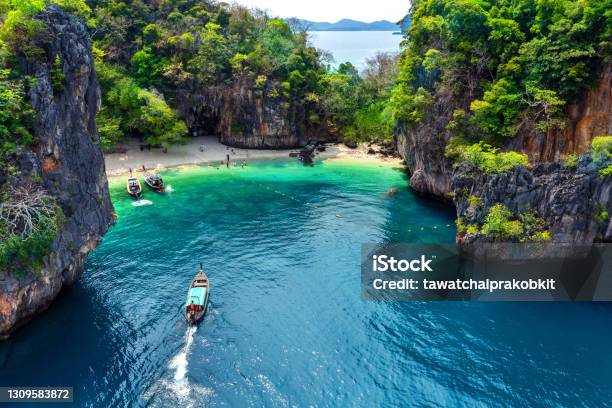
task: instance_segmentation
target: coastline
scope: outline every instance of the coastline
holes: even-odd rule
[[[191,139],[187,145],[173,146],[165,153],[160,149],[140,150],[140,143],[132,141],[124,145],[126,153],[109,153],[105,154],[106,173],[108,177],[115,177],[124,175],[129,173],[130,168],[134,171],[140,171],[143,164],[148,168],[158,170],[184,166],[211,163],[219,163],[226,160],[227,155],[230,154],[230,162],[249,160],[288,159],[291,152],[298,152],[300,148],[275,150],[269,149],[265,150],[234,148],[223,145],[214,137],[197,137]],[[367,154],[368,148],[367,143],[363,143],[353,150],[342,144],[326,145],[326,151],[317,153],[316,157],[320,159],[343,159],[376,162],[383,162],[394,165],[401,165],[401,159],[397,157],[387,157],[380,154]],[[204,151],[200,151],[200,146],[204,146]]]

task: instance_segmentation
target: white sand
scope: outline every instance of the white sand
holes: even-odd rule
[[[200,137],[190,139],[190,143],[182,146],[173,146],[168,149],[168,153],[163,153],[162,149],[140,150],[140,144],[136,141],[131,141],[123,146],[127,149],[127,153],[114,153],[105,155],[106,171],[108,176],[115,176],[127,173],[130,168],[137,170],[143,165],[152,169],[160,169],[185,165],[224,161],[229,153],[231,162],[242,160],[289,158],[289,152],[298,152],[300,149],[266,150],[244,149],[228,147],[222,144],[214,137]],[[317,158],[344,158],[366,160],[378,160],[391,161],[399,163],[399,158],[387,158],[377,155],[367,155],[367,145],[363,144],[356,149],[350,149],[343,145],[328,145],[326,151],[317,154]],[[200,146],[204,146],[204,152],[200,151]]]

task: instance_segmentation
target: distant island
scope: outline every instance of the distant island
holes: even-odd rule
[[[401,29],[399,25],[386,20],[376,21],[369,23],[348,19],[342,19],[334,23],[324,22],[316,22],[303,19],[292,18],[290,21],[301,25],[309,31],[400,31]]]

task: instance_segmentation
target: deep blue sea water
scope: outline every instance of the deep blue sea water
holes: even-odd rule
[[[154,205],[137,207],[126,197],[122,181],[110,183],[119,220],[89,259],[84,276],[76,286],[66,291],[48,311],[0,345],[0,385],[74,386],[76,407],[263,407],[438,407],[606,407],[612,399],[612,307],[606,304],[514,303],[373,303],[360,300],[360,244],[364,242],[454,242],[453,211],[437,203],[419,198],[409,192],[404,172],[389,166],[328,160],[307,168],[294,161],[265,161],[252,163],[246,168],[195,167],[163,173],[173,191],[164,195],[144,194]],[[189,283],[202,259],[211,280],[211,303],[205,320],[194,330],[189,330],[180,312]],[[383,192],[397,186],[399,194],[391,199]]]

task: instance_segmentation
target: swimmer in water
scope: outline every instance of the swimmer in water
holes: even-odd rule
[[[394,187],[390,189],[386,192],[386,194],[387,196],[392,197],[396,195],[398,191],[398,189]]]

